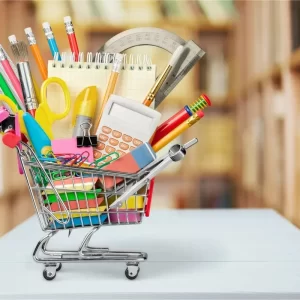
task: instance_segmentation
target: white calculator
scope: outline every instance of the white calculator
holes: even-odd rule
[[[161,114],[153,109],[142,104],[134,100],[115,95],[111,95],[106,105],[99,125],[96,134],[98,138],[98,144],[96,148],[99,151],[94,151],[94,155],[96,159],[113,152],[117,151],[121,157],[143,143],[149,141],[160,122]]]

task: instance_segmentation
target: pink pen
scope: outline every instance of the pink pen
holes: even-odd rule
[[[0,62],[3,67],[4,70],[10,80],[12,85],[16,92],[19,98],[24,102],[24,100],[20,82],[12,68],[10,64],[6,54],[2,46],[0,44]]]

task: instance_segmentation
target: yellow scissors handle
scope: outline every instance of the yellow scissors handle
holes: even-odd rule
[[[44,108],[51,119],[55,120],[59,120],[62,119],[68,115],[70,111],[71,105],[70,93],[68,88],[65,82],[61,79],[57,77],[51,77],[46,80],[43,83],[41,87],[41,102],[40,106],[44,106]],[[64,94],[65,108],[64,112],[60,113],[56,113],[52,112],[47,102],[47,96],[46,94],[48,85],[53,84],[51,83],[55,83],[58,84],[61,88]]]
[[[11,108],[12,112],[16,114],[18,111],[18,115],[20,127],[20,131],[28,137],[28,136],[25,124],[24,125],[23,115],[23,111],[18,109],[18,108],[14,102],[9,98],[6,96],[2,94],[0,94],[0,101],[4,102],[5,103]]]

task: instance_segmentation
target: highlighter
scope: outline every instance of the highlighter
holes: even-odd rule
[[[73,137],[84,136],[87,131],[87,134],[92,125],[93,119],[95,113],[97,100],[98,96],[98,92],[96,86],[90,86],[81,91],[77,97],[75,101],[74,111],[72,121],[72,125],[74,126],[73,133]]]
[[[185,131],[201,119],[204,115],[204,113],[200,110],[199,110],[186,120],[157,142],[153,145],[153,149],[156,153]]]
[[[178,126],[185,121],[195,113],[203,109],[208,106],[211,106],[211,102],[209,98],[204,94],[202,94],[195,102],[190,105],[187,105],[160,125],[157,129],[152,140],[151,145],[155,144]]]
[[[40,157],[45,154],[51,150],[51,142],[49,138],[44,131],[37,122],[30,114],[26,112],[26,113],[23,114],[23,118],[28,134],[29,139],[38,157]]]

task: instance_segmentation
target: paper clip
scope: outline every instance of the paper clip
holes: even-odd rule
[[[105,166],[118,159],[120,156],[118,152],[112,152],[96,160],[90,164],[90,166],[94,165],[96,167],[94,168],[99,168],[99,169],[104,167]],[[103,163],[99,165],[102,161]],[[108,161],[107,158],[110,158]],[[116,157],[113,157],[114,156]]]
[[[91,135],[90,132],[92,126],[93,125],[88,122],[85,122],[81,124],[80,125],[81,130],[82,128],[83,136],[77,136],[77,147],[82,147],[97,146],[97,136],[95,135]],[[89,126],[87,127],[83,126],[85,125]]]

